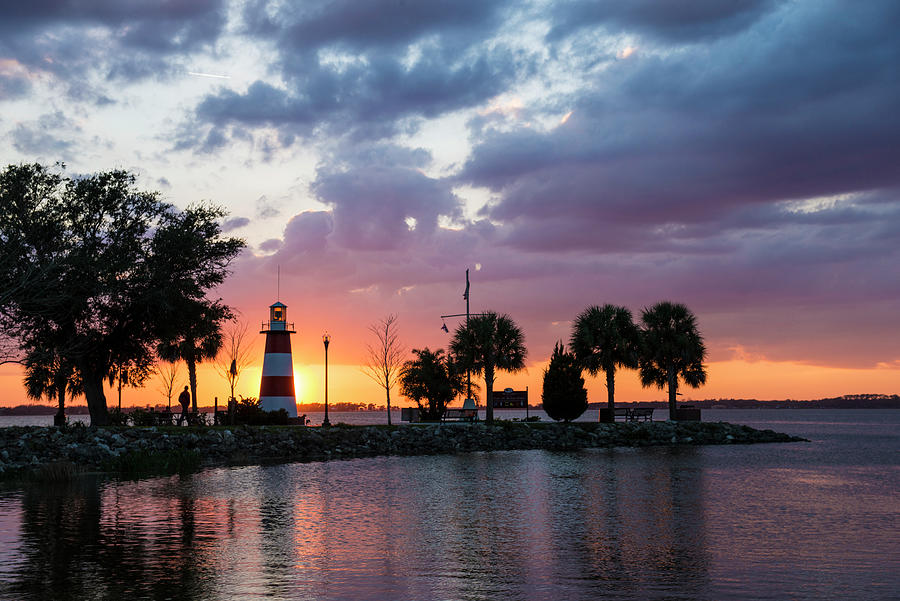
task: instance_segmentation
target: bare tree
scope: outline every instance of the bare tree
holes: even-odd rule
[[[398,327],[398,315],[390,314],[369,326],[368,330],[376,336],[376,343],[366,345],[366,362],[363,368],[365,373],[382,387],[386,391],[388,425],[391,425],[391,411],[390,392],[392,387],[397,383],[403,364],[406,348],[400,341]]]
[[[175,383],[178,378],[181,365],[177,362],[161,361],[156,364],[153,372],[159,385],[156,389],[166,395],[168,411],[171,412],[171,402],[175,387]]]
[[[252,363],[252,357],[250,340],[248,336],[248,323],[232,320],[223,333],[223,343],[217,366],[219,373],[228,381],[230,388],[230,395],[229,400],[234,398],[234,391],[242,371]]]

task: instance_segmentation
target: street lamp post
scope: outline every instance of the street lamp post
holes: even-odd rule
[[[463,297],[466,302],[466,313],[460,314],[441,315],[442,319],[466,316],[466,328],[468,329],[470,314],[470,301],[469,294],[470,290],[469,269],[466,269],[466,288]],[[471,370],[469,365],[467,365],[467,398],[464,402],[463,409],[476,409],[476,404],[472,398],[471,387]],[[445,322],[441,329],[446,333],[450,333]],[[484,313],[478,313],[474,315],[484,315]]]
[[[325,415],[321,426],[330,426],[328,415],[328,349],[331,337],[327,332],[322,336],[325,352]]]

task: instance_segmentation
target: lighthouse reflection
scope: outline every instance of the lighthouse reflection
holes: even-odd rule
[[[583,597],[590,591],[614,597],[637,598],[662,590],[700,593],[708,578],[701,471],[684,467],[692,463],[666,453],[689,453],[693,450],[655,449],[632,453],[620,450],[571,453],[523,452],[480,453],[431,457],[388,458],[211,470],[197,475],[128,482],[89,480],[65,487],[28,489],[19,496],[21,527],[0,568],[0,598],[30,599],[204,598],[209,599],[318,598],[343,599],[500,598],[539,599],[550,595]]]

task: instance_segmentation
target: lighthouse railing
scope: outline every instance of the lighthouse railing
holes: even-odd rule
[[[271,322],[273,321],[263,321],[261,324],[261,333],[272,331],[287,331],[293,333],[295,332],[294,327],[294,322],[289,323],[280,321]],[[272,326],[273,323],[278,325],[278,327],[274,328]]]

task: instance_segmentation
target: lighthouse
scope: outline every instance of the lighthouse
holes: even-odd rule
[[[286,305],[277,302],[270,306],[270,322],[264,322],[261,332],[266,334],[265,352],[259,397],[261,408],[267,411],[276,411],[284,408],[290,417],[297,417],[290,335],[295,332],[292,325],[286,322]]]

